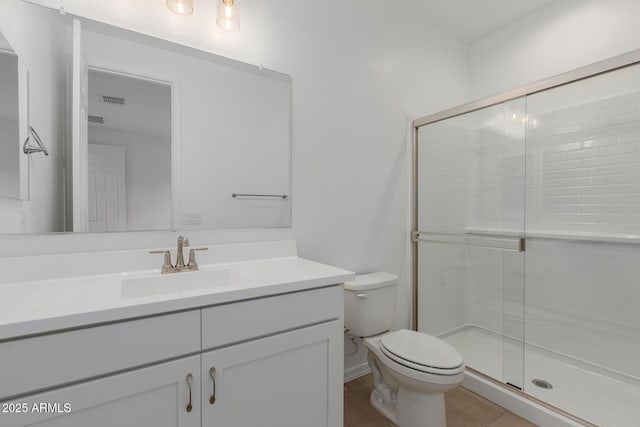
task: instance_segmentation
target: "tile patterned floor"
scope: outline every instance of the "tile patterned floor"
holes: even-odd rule
[[[535,425],[507,411],[503,408],[465,389],[459,388],[446,394],[447,414],[447,427],[535,427]],[[372,376],[370,374],[345,384],[344,389],[344,427],[396,427],[396,425],[377,412],[369,403],[369,396],[373,388]]]

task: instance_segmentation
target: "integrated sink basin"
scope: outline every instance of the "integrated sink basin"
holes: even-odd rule
[[[126,278],[122,279],[121,292],[121,297],[126,298],[134,298],[173,293],[189,292],[209,289],[215,287],[220,287],[240,285],[245,284],[246,280],[244,276],[235,270],[231,269],[215,269],[217,270],[199,271],[167,274],[159,274],[151,276]]]

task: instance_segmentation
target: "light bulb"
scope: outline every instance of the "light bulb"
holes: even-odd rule
[[[218,12],[217,25],[222,29],[228,31],[235,31],[239,30],[240,25],[239,18],[239,12],[236,0],[218,0]]]
[[[176,14],[185,15],[191,14],[193,11],[193,0],[166,0],[166,4],[169,9]]]

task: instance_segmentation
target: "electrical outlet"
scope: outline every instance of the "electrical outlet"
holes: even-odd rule
[[[186,225],[201,225],[202,223],[202,214],[200,213],[184,213],[183,220],[183,224]]]
[[[19,208],[17,212],[18,226],[22,233],[25,229],[26,217],[26,213],[24,209],[20,208]]]

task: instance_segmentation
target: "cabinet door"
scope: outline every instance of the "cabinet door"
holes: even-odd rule
[[[10,401],[0,403],[0,425],[4,427],[12,427],[36,425],[40,427],[142,427],[146,426],[161,427],[198,427],[200,423],[200,356],[193,356],[174,361],[103,378]],[[193,377],[190,388],[186,379],[189,374]],[[192,409],[187,412],[187,407],[191,397]],[[15,413],[18,408],[21,412]]]
[[[250,426],[273,427],[334,427],[342,425],[342,393],[343,357],[342,320],[331,322],[276,335],[205,353],[202,358],[202,395],[203,427],[246,427]],[[210,402],[215,386],[215,402]]]

